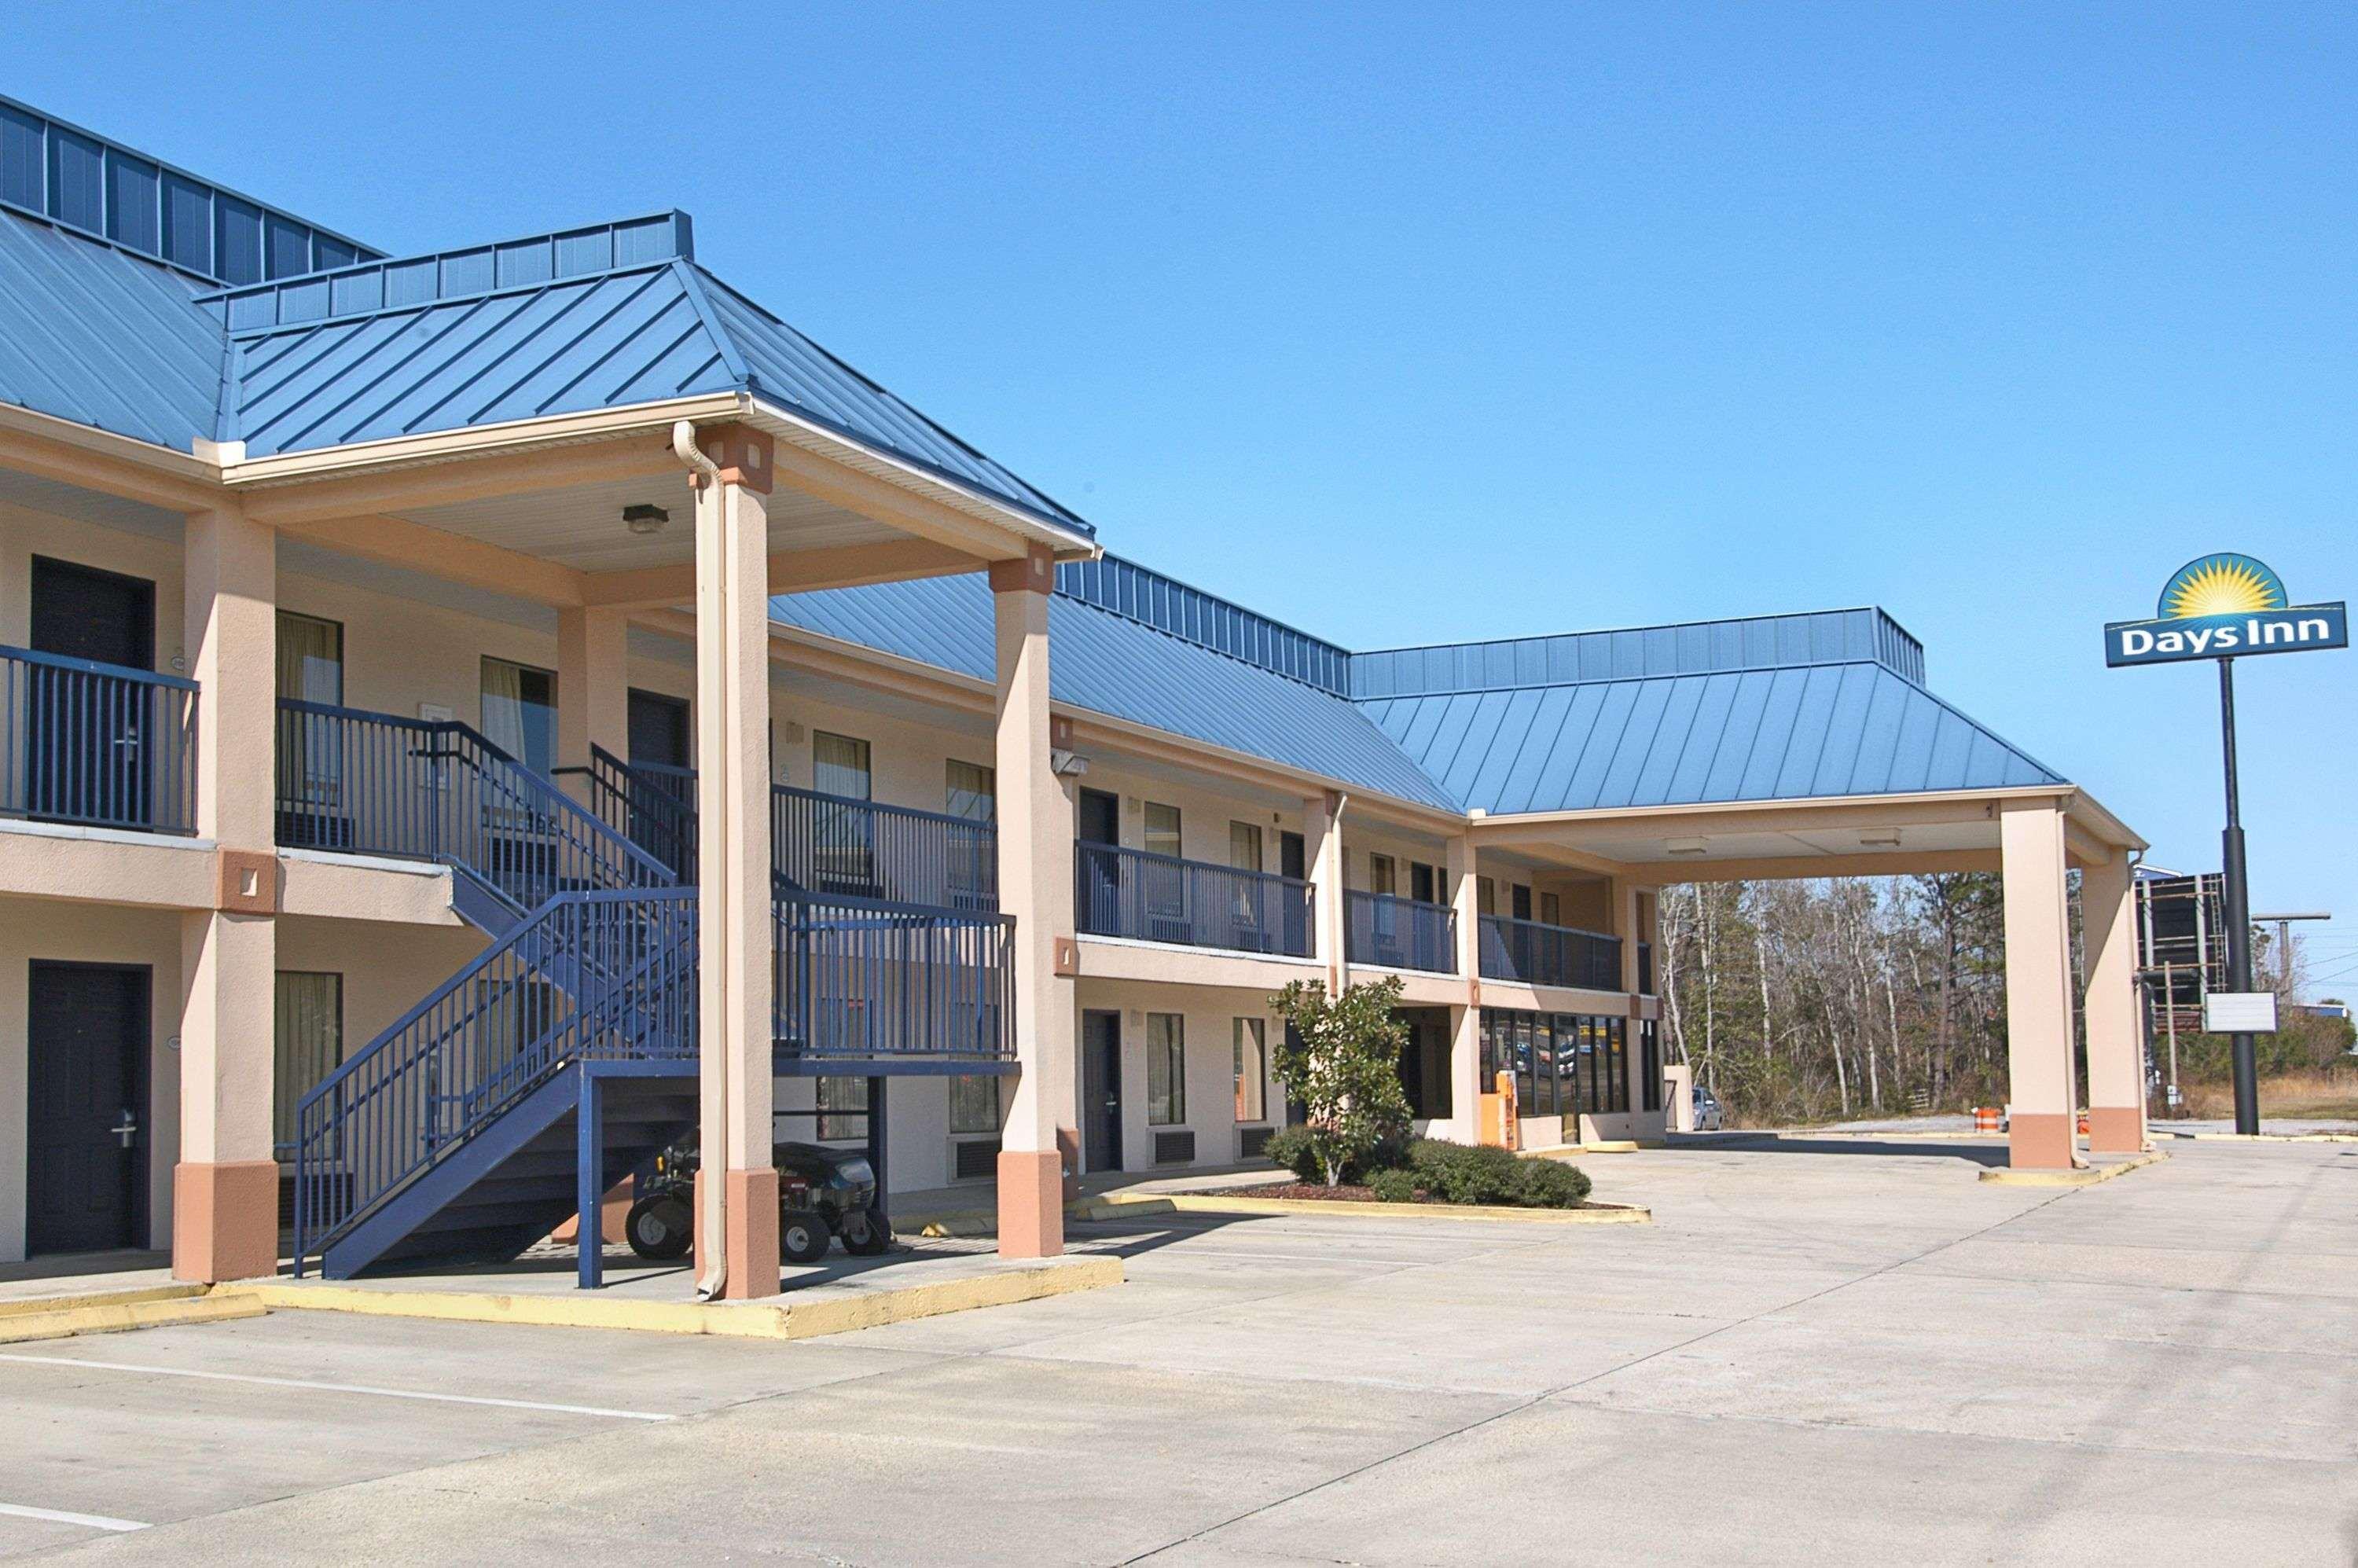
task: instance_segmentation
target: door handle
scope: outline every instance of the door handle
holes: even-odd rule
[[[132,1148],[138,1130],[136,1121],[129,1108],[125,1107],[121,1112],[118,1123],[108,1130],[116,1137],[121,1147],[126,1150]]]

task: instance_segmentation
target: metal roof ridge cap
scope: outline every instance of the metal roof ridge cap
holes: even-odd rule
[[[1598,627],[1464,641],[1408,644],[1353,651],[1355,656],[1429,652],[1440,650],[1483,647],[1584,636],[1678,630],[1684,628],[1871,611],[1884,616],[1920,647],[1922,643],[1878,604],[1865,602],[1812,610],[1763,612],[1743,615],[1696,618],[1671,622]]]
[[[685,297],[714,344],[732,381],[750,393],[758,389],[759,383],[734,341],[719,318],[705,289],[704,281],[708,275],[689,257],[675,256],[668,263],[680,283]]]
[[[417,315],[441,307],[468,305],[522,293],[540,293],[555,288],[660,271],[671,266],[673,259],[662,259],[556,277],[499,285],[482,289],[397,304],[381,304],[355,309],[334,311],[303,320],[239,328],[223,325],[224,332],[233,341],[250,341],[276,335],[304,332],[324,326],[403,314]],[[225,298],[199,301],[210,310],[218,308],[226,315]],[[319,282],[329,275],[314,275],[301,281]]]
[[[1884,671],[1929,697],[1933,695],[1925,687],[1876,657],[1855,657],[1773,665],[1740,665],[1720,669],[1673,671],[1571,680],[1542,681],[1354,696],[1346,699],[1356,705],[1532,690],[1566,689],[1653,681],[1709,678],[1714,676],[1861,665]],[[1418,650],[1380,650],[1386,652]]]
[[[1057,589],[1052,590],[1052,597],[1060,598],[1208,654],[1317,692],[1356,710],[1357,701],[1347,694],[1282,670],[1277,670],[1076,594]]]
[[[654,210],[616,218],[406,254],[384,254],[341,265],[234,285],[218,283],[200,298],[200,302],[265,292],[287,286],[331,280],[338,276],[381,270],[387,266],[425,261],[606,230],[647,223],[657,220],[690,218],[685,210],[674,207]],[[609,271],[634,270],[681,258],[677,254],[572,276],[591,276]],[[692,261],[692,239],[687,259]]]
[[[1100,552],[1101,557],[1157,578],[1264,622],[1282,630],[1334,651],[1347,659],[1355,655],[1353,651],[1328,638],[1314,633],[1278,617],[1257,610],[1222,593],[1204,588],[1122,554],[1109,550]]]

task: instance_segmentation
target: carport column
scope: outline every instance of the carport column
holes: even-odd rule
[[[1345,863],[1342,821],[1347,797],[1332,790],[1303,801],[1306,868],[1313,884],[1314,906],[1312,914],[1314,954],[1324,964],[1329,994],[1337,994],[1347,986],[1347,923]]]
[[[628,759],[627,710],[626,615],[616,610],[572,608],[559,610],[557,633],[557,763],[561,768],[587,768],[593,745],[623,761]],[[571,773],[563,781],[569,794],[587,806],[594,799],[585,776]]]
[[[189,514],[185,532],[185,639],[199,691],[196,753],[197,832],[215,844],[212,908],[182,915],[182,1013],[179,1031],[180,1157],[174,1172],[173,1272],[183,1280],[212,1281],[272,1274],[276,1267],[278,1174],[273,1146],[276,863],[275,846],[276,615],[275,534],[226,508]],[[149,1110],[133,1108],[154,1147]]]
[[[2065,875],[2064,813],[2050,801],[2003,806],[2000,812],[2010,1102],[2010,1163],[2017,1168],[2065,1169],[2075,1164],[2075,1105],[2071,989]]]
[[[1618,877],[1610,880],[1612,934],[1619,938],[1620,990],[1635,995],[1639,991],[1639,944],[1650,938],[1641,923],[1641,890],[1636,883]]]
[[[700,1119],[699,1238],[719,1238],[725,1272],[718,1295],[731,1300],[772,1296],[779,1290],[778,1176],[773,1162],[774,918],[771,892],[767,514],[773,464],[770,438],[741,425],[698,431],[698,442],[720,471],[697,487],[697,756],[699,773]],[[713,1259],[701,1256],[708,1289]]]
[[[1055,770],[1055,728],[1050,703],[1049,608],[1055,581],[1054,557],[1036,545],[1025,557],[991,564],[996,654],[996,752],[1001,908],[1013,918],[1014,1031],[1020,1068],[998,1158],[999,1253],[1009,1258],[1043,1258],[1063,1252],[1065,1126],[1075,1116],[1074,826],[1072,803]]]
[[[1470,836],[1460,834],[1448,839],[1445,849],[1445,870],[1454,915],[1453,931],[1456,971],[1466,982],[1466,1004],[1452,1010],[1452,1042],[1449,1072],[1451,1116],[1445,1137],[1469,1144],[1480,1141],[1481,940],[1476,854]]]
[[[2126,852],[2115,848],[2106,862],[2082,865],[2081,889],[2082,935],[2086,969],[2083,1011],[2088,1068],[2091,1149],[2102,1152],[2136,1152],[2146,1146],[2146,1072],[2144,1044],[2136,992],[2132,871]]]

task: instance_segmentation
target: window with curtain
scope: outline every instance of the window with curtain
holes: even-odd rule
[[[838,892],[868,892],[874,881],[871,814],[854,807],[824,802],[816,805],[813,823],[815,867],[822,886]],[[820,794],[864,803],[871,798],[872,779],[870,745],[864,740],[814,730],[812,740],[814,789]]]
[[[1181,813],[1177,807],[1148,801],[1143,806],[1144,830],[1144,847],[1149,852],[1175,858],[1181,856]]]
[[[276,695],[281,698],[336,706],[343,704],[343,628],[336,622],[282,611],[276,614]],[[279,725],[280,743],[276,751],[277,797],[282,806],[336,805],[341,799],[341,752],[330,741],[330,724],[301,715],[281,715]]]
[[[1237,870],[1257,873],[1262,871],[1262,834],[1259,825],[1232,821],[1230,827],[1229,863]],[[1238,879],[1234,881],[1231,903],[1233,917],[1242,925],[1258,925],[1259,906],[1258,882]]]
[[[1497,912],[1496,884],[1489,876],[1479,876],[1476,881],[1477,914],[1484,915],[1495,915]]]
[[[865,1077],[841,1076],[822,1076],[816,1080],[817,1123],[816,1135],[820,1141],[864,1140],[867,1136],[868,1082]]]
[[[545,773],[553,766],[557,727],[557,676],[551,671],[485,656],[481,662],[481,715],[482,733],[491,742],[534,772]]]
[[[1388,855],[1371,854],[1369,862],[1370,892],[1379,895],[1393,895],[1397,892],[1396,866],[1393,858]]]
[[[949,1114],[951,1133],[963,1135],[995,1134],[1001,1130],[1001,1078],[996,1076],[959,1076],[949,1079]]]
[[[1540,919],[1544,925],[1562,925],[1560,896],[1556,893],[1543,892],[1539,896]]]
[[[340,974],[281,971],[275,976],[274,1040],[274,1140],[283,1148],[293,1143],[297,1135],[296,1114],[300,1100],[341,1063],[342,978]]]
[[[1264,1020],[1258,1017],[1239,1017],[1233,1021],[1233,1067],[1235,1119],[1240,1123],[1256,1123],[1266,1119],[1267,1054]]]
[[[1147,1019],[1148,1119],[1151,1126],[1182,1125],[1186,1121],[1184,1017],[1171,1013],[1150,1013]]]
[[[949,834],[947,875],[954,903],[963,907],[981,903],[984,889],[990,885],[995,843],[990,834],[967,829],[955,829]],[[995,819],[995,769],[951,759],[946,762],[945,813],[978,825],[990,825]]]

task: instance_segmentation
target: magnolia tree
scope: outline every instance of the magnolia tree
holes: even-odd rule
[[[1409,1032],[1394,1014],[1403,990],[1399,977],[1349,986],[1332,998],[1322,981],[1293,982],[1270,1000],[1290,1026],[1274,1054],[1276,1069],[1291,1098],[1305,1107],[1305,1130],[1331,1187],[1341,1184],[1346,1167],[1366,1158],[1384,1138],[1406,1132],[1412,1117],[1398,1071]]]

